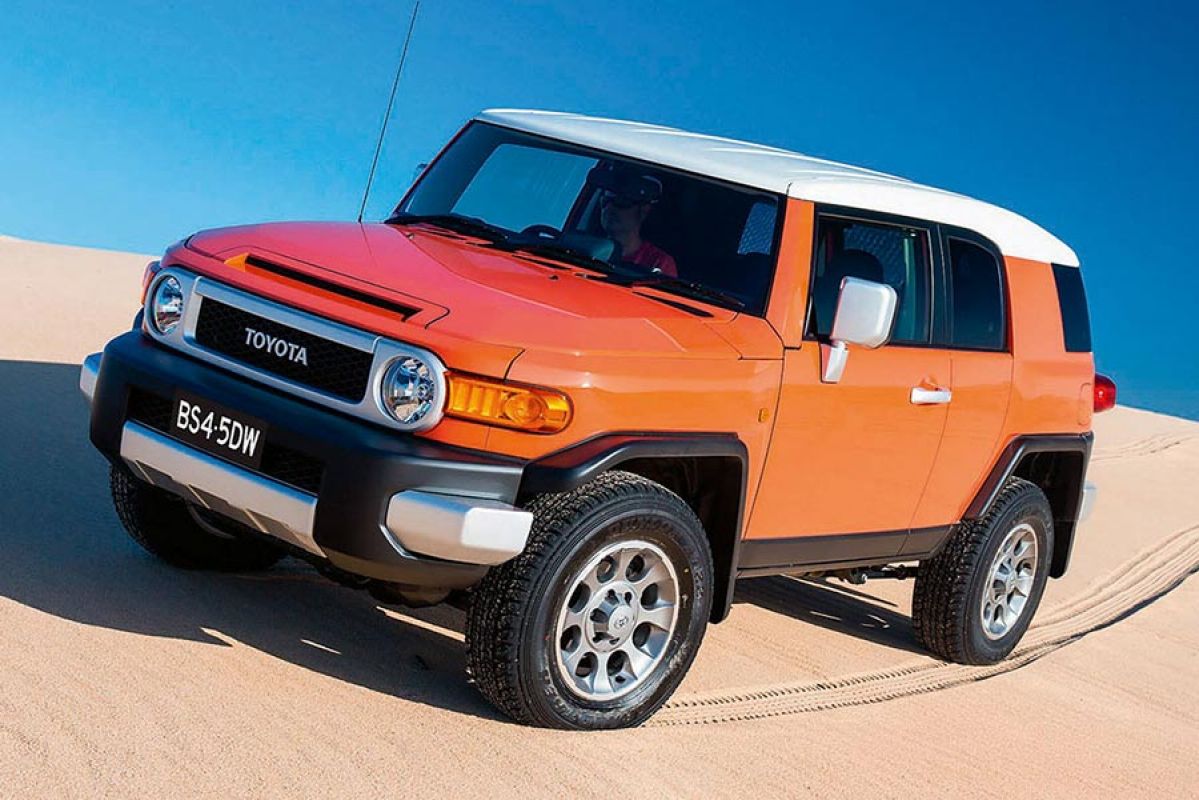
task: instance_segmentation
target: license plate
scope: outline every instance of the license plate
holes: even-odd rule
[[[261,464],[267,425],[260,420],[201,398],[181,393],[176,395],[171,420],[172,433],[178,439],[203,451],[256,470]]]

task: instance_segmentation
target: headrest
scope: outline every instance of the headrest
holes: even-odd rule
[[[832,261],[826,268],[825,280],[834,280],[833,286],[839,289],[841,279],[845,277],[852,277],[879,283],[884,282],[884,271],[881,262],[873,255],[867,251],[856,249],[847,249],[836,255]]]

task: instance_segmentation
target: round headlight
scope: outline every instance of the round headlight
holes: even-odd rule
[[[178,325],[182,317],[184,300],[182,289],[177,279],[169,275],[157,283],[154,291],[151,307],[151,320],[155,329],[162,335],[169,335]]]
[[[384,409],[399,422],[405,425],[415,425],[432,412],[438,399],[438,386],[433,370],[421,359],[410,355],[395,360],[388,368],[381,381],[381,398]]]

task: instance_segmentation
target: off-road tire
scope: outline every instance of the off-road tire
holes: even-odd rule
[[[126,467],[115,465],[110,469],[110,487],[115,510],[126,531],[147,552],[178,568],[226,571],[254,571],[268,568],[284,556],[283,550],[261,540],[236,534],[236,523],[230,522],[226,527],[231,535],[221,536],[207,530],[196,521],[182,499],[136,478]]]
[[[636,726],[651,716],[673,693],[692,663],[704,635],[712,603],[713,565],[709,542],[698,517],[680,497],[661,485],[626,471],[606,472],[575,491],[538,496],[527,507],[536,515],[526,548],[519,556],[492,569],[472,594],[466,629],[468,675],[484,696],[502,712],[520,723],[563,729],[604,729]],[[651,543],[665,551],[679,576],[678,617],[664,656],[647,678],[627,695],[604,701],[586,701],[566,688],[554,661],[558,643],[553,632],[570,576],[604,547],[622,539],[640,539]]]
[[[920,565],[913,594],[912,620],[915,637],[922,646],[945,660],[965,664],[983,665],[996,663],[1009,655],[1026,631],[1038,607],[1047,581],[1053,546],[1053,514],[1046,496],[1037,485],[1019,478],[1010,478],[985,517],[960,524],[938,554]],[[990,639],[984,634],[980,606],[992,563],[1007,533],[1022,523],[1028,523],[1035,532],[1038,550],[1033,586],[1024,609],[1011,629],[999,639]]]

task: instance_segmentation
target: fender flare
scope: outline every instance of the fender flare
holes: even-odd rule
[[[526,464],[518,493],[519,498],[527,498],[538,494],[570,491],[583,485],[600,474],[636,459],[657,458],[698,459],[713,458],[734,459],[739,465],[735,514],[731,514],[731,523],[707,531],[714,556],[714,591],[711,621],[718,622],[726,618],[731,608],[744,523],[748,474],[748,449],[734,433],[620,432],[593,437]]]
[[[1080,514],[1086,475],[1093,443],[1093,432],[1080,434],[1035,434],[1016,437],[1004,448],[962,518],[968,520],[980,519],[989,511],[1008,479],[1012,477],[1027,458],[1037,454],[1075,454],[1081,457],[1081,468],[1068,485],[1061,488],[1065,499],[1055,511],[1055,537],[1053,558],[1050,570],[1051,577],[1059,577],[1064,574],[1069,564],[1075,530]]]

